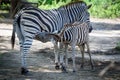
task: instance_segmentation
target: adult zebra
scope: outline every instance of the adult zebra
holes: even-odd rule
[[[15,32],[16,32],[19,39],[20,46],[21,60],[22,65],[21,68],[21,74],[25,74],[28,73],[27,66],[26,58],[29,50],[32,44],[33,39],[37,36],[39,32],[49,32],[60,31],[61,29],[64,25],[64,24],[69,23],[74,23],[72,22],[81,20],[81,14],[84,12],[89,12],[87,11],[91,6],[92,5],[87,6],[85,2],[81,1],[76,1],[78,2],[74,2],[65,6],[61,7],[57,9],[49,10],[44,10],[38,9],[31,7],[25,8],[21,10],[21,11],[16,14],[13,24],[13,31],[11,39],[12,44],[12,48],[14,47],[15,37]]]

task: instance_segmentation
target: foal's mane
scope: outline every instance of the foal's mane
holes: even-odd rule
[[[85,22],[79,22],[75,23],[65,24],[61,31],[57,34],[60,36],[64,36],[63,35],[66,29],[74,27],[86,26],[88,24]]]

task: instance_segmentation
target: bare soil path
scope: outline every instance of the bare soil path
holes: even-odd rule
[[[120,71],[119,71],[114,68],[110,69],[108,72],[107,71],[103,77],[99,77],[98,75],[101,70],[113,60],[117,62],[116,63],[119,67],[120,65],[120,52],[118,51],[113,50],[113,49],[120,40],[120,19],[111,20],[93,19],[92,20],[94,30],[90,34],[90,45],[93,61],[94,59],[95,69],[91,71],[90,66],[88,60],[88,56],[86,53],[86,61],[85,68],[84,70],[80,69],[81,56],[82,55],[78,54],[78,49],[75,51],[77,51],[76,58],[77,67],[78,71],[75,73],[72,72],[71,63],[71,59],[69,59],[70,66],[69,68],[69,72],[67,73],[62,73],[62,72],[58,70],[58,71],[54,69],[54,63],[53,44],[50,42],[46,43],[42,43],[39,41],[34,40],[28,59],[28,63],[30,72],[27,76],[20,75],[20,71],[19,73],[20,67],[20,59],[19,48],[18,39],[16,38],[15,50],[11,50],[10,39],[12,28],[12,24],[0,23],[0,80],[120,80]]]

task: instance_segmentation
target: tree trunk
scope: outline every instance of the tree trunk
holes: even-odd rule
[[[13,13],[16,12],[16,8],[18,4],[19,4],[21,0],[11,0],[11,6],[10,11],[11,17],[12,19],[15,14]]]

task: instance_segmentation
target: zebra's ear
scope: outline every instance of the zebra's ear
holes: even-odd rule
[[[92,4],[91,4],[87,6],[87,9],[91,8]]]

